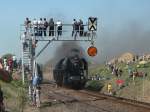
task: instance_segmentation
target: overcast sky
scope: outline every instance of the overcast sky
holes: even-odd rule
[[[140,45],[140,49],[145,42],[146,46],[139,52],[146,51],[150,51],[149,46],[150,39],[149,35],[150,29],[150,0],[0,0],[0,15],[1,13],[0,20],[0,55],[7,53],[12,53],[17,55],[17,57],[20,57],[20,39],[19,41],[20,33],[20,24],[24,23],[24,18],[28,17],[32,19],[35,18],[46,17],[48,18],[53,17],[57,19],[61,19],[66,22],[71,23],[73,18],[80,18],[86,21],[89,16],[94,16],[98,17],[98,38],[96,42],[99,52],[98,56],[95,58],[100,60],[101,54],[103,58],[107,55],[114,55],[114,53],[120,53],[129,49],[122,49],[127,46],[128,42],[129,42],[129,46],[134,48],[128,50],[137,51],[137,44],[130,46],[133,41],[129,41],[136,39],[138,44],[138,42],[145,41]],[[53,55],[55,48],[61,43],[52,43],[45,52],[41,55],[41,59],[46,58],[52,57],[47,55]],[[84,46],[88,46],[90,44],[84,43]],[[141,38],[144,34],[144,38],[142,40]],[[136,34],[138,35],[133,35],[132,32]],[[118,45],[117,40],[120,40]],[[138,33],[141,31],[140,35]],[[133,37],[135,38],[128,38]]]

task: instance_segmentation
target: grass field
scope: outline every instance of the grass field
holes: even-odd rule
[[[123,72],[122,76],[118,78],[119,77],[114,76],[108,68],[104,65],[100,65],[97,67],[93,69],[93,68],[89,70],[89,74],[90,76],[94,76],[96,74],[100,76],[105,78],[107,80],[102,81],[98,81],[104,84],[103,89],[102,87],[101,92],[106,93],[107,91],[107,84],[110,83],[111,83],[116,94],[115,95],[120,97],[131,98],[129,99],[134,99],[150,103],[150,96],[149,98],[150,90],[150,62],[144,65],[140,65],[139,67],[136,66],[140,64],[137,62],[138,63],[133,63],[130,67],[133,69],[131,70],[137,69],[138,71],[147,73],[147,76],[145,77],[136,77],[134,81],[133,80],[131,77],[129,77],[127,66],[127,65],[123,63],[119,63],[115,65],[123,70]],[[117,79],[121,79],[125,81],[124,86],[122,88],[118,88],[116,81]]]
[[[0,82],[4,96],[4,103],[6,110],[10,111],[11,112],[22,112],[23,108],[26,98],[25,92],[26,94],[25,88],[22,84],[21,81],[13,81],[10,83],[6,83],[0,80]]]

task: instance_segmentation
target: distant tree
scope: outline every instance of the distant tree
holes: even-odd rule
[[[7,59],[12,57],[14,55],[10,53],[6,53],[8,54],[5,54],[1,57],[3,58],[7,58]]]

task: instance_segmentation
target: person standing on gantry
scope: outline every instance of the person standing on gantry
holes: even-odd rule
[[[80,18],[79,23],[79,33],[80,31],[79,35],[82,36],[83,36],[84,32],[84,27],[83,22]]]
[[[29,18],[26,18],[25,22],[24,23],[26,31],[27,32],[28,32],[30,27],[31,27],[31,20],[30,22]]]
[[[75,24],[77,23],[76,19],[73,19],[72,27],[73,27],[72,36],[73,38],[75,31]]]
[[[52,17],[49,22],[49,36],[54,36],[54,22]]]
[[[34,18],[32,25],[33,27],[34,32],[34,36],[38,36],[38,21]]]
[[[43,30],[44,36],[47,36],[47,33],[48,23],[45,17],[44,19],[44,23]]]
[[[59,19],[56,23],[57,27],[57,35],[58,37],[62,35],[62,23]]]
[[[38,36],[42,36],[43,26],[43,22],[41,17],[40,20],[38,22]]]
[[[77,35],[79,32],[79,22],[77,22],[74,18],[73,29],[72,36],[74,36],[75,41],[77,36]]]

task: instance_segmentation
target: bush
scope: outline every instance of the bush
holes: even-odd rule
[[[91,80],[93,81],[88,81],[85,87],[87,89],[95,91],[99,91],[104,87],[104,83],[101,81]]]

